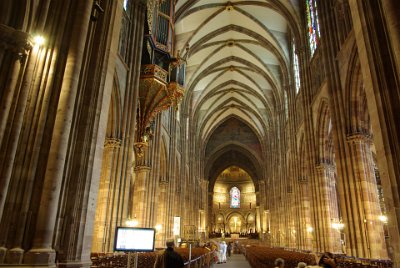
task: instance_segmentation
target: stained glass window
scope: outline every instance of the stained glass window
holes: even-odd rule
[[[306,8],[308,29],[309,41],[311,56],[313,55],[318,45],[319,41],[320,34],[319,23],[316,0],[306,0]]]
[[[298,56],[296,52],[294,40],[293,43],[293,47],[292,45],[293,55],[293,64],[294,74],[295,90],[296,94],[299,92],[300,88],[300,78],[299,67],[299,63]]]
[[[240,208],[240,191],[237,187],[233,187],[230,191],[230,207],[233,208]]]

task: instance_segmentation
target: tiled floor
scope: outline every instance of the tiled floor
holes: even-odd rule
[[[228,260],[226,263],[220,264],[214,264],[214,267],[217,268],[251,268],[250,264],[247,261],[244,256],[245,255],[239,254],[233,254]]]

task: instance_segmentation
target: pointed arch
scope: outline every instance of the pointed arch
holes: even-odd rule
[[[322,99],[320,105],[319,105],[317,125],[316,130],[317,128],[317,133],[316,137],[317,139],[316,143],[318,146],[318,163],[333,164],[334,162],[334,150],[333,145],[332,126],[332,122],[329,109],[328,103],[326,99]]]

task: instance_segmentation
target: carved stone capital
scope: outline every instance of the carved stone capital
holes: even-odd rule
[[[166,186],[170,183],[169,182],[168,180],[163,180],[165,179],[159,181],[159,183],[160,186]]]
[[[138,166],[137,165],[134,169],[135,172],[146,172],[151,170],[152,169],[148,166],[142,165]]]
[[[353,134],[348,134],[346,137],[346,141],[349,143],[368,143],[372,142],[372,135],[364,133],[351,133]]]
[[[320,163],[315,166],[315,167],[318,173],[319,172],[327,172],[334,171],[335,167],[334,165],[327,163]]]
[[[0,46],[14,53],[21,58],[25,57],[33,47],[33,43],[32,38],[30,34],[19,30],[15,30],[15,29],[6,25],[0,24]]]
[[[121,146],[121,141],[122,143],[121,139],[115,138],[106,138],[104,143],[104,147],[107,148],[120,148]]]

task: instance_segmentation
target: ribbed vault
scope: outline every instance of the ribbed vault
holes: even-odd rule
[[[180,57],[186,59],[186,94],[182,104],[183,113],[188,115],[196,154],[200,156],[201,169],[205,178],[211,179],[210,188],[218,174],[228,166],[236,165],[246,170],[255,180],[264,178],[266,164],[269,154],[268,149],[272,140],[271,133],[277,130],[277,119],[286,103],[285,92],[291,85],[291,62],[290,57],[291,37],[298,41],[298,1],[289,1],[278,0],[240,1],[200,0],[177,0],[176,5],[176,17],[175,21],[176,47]]]

